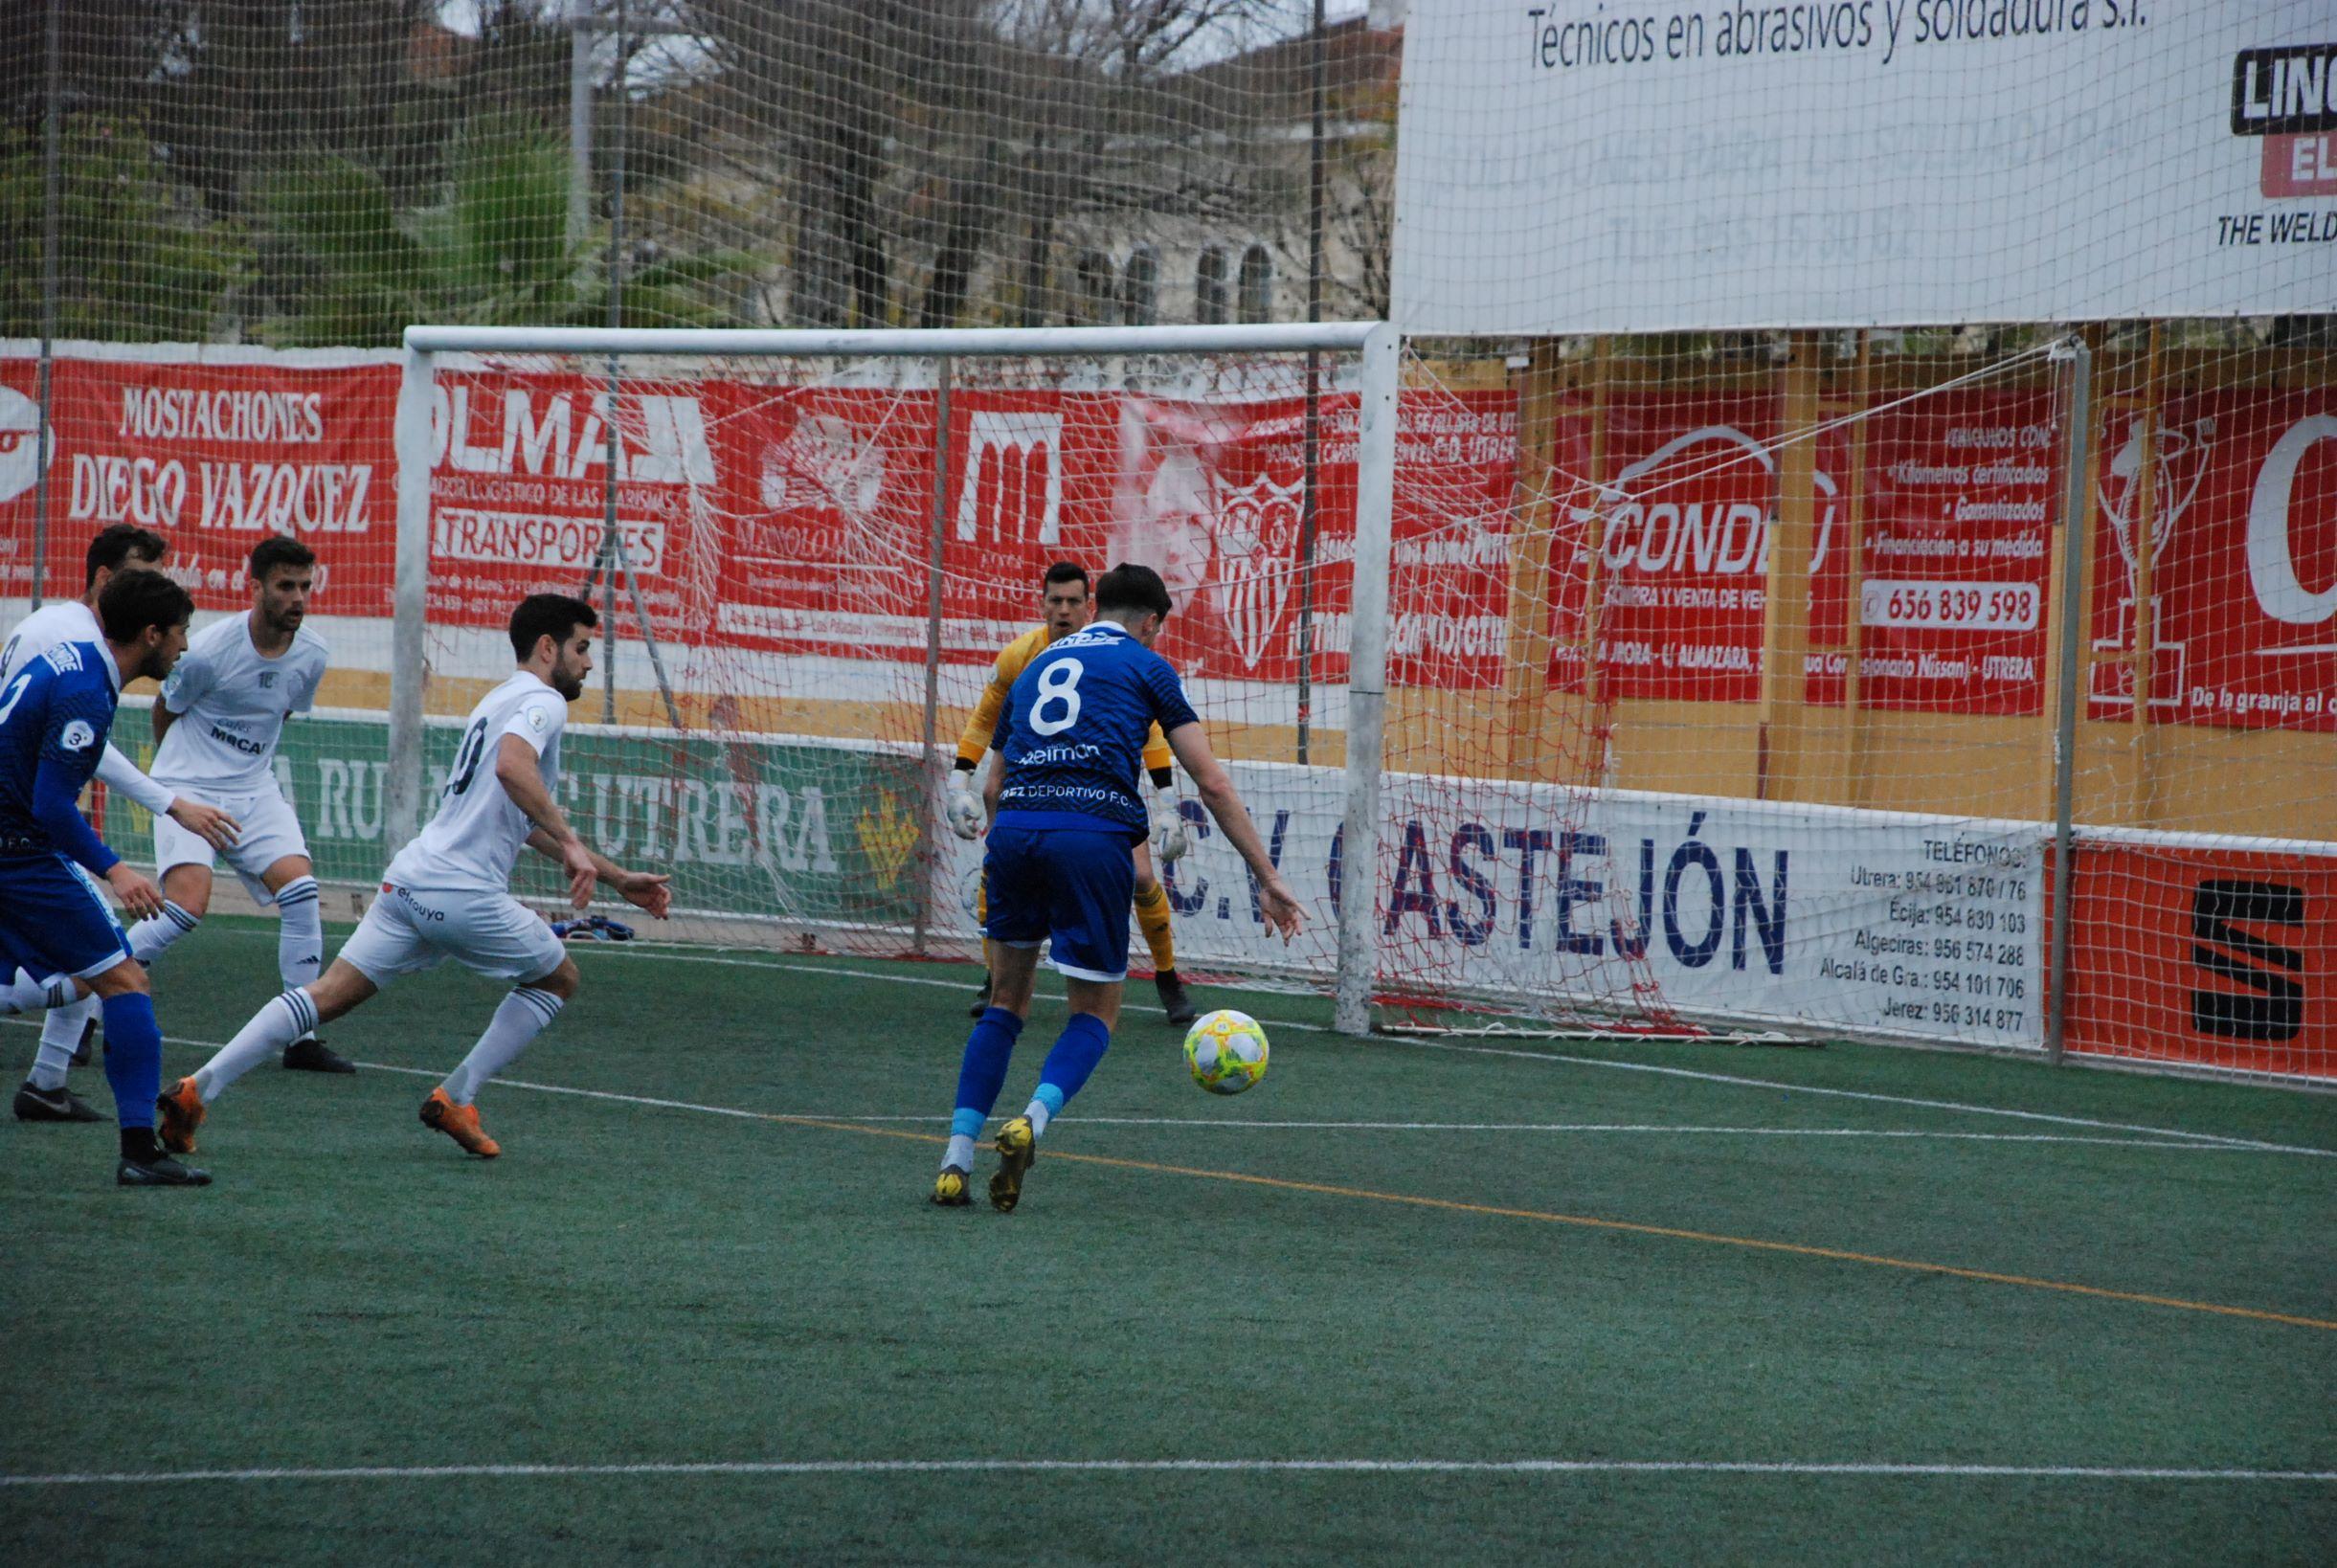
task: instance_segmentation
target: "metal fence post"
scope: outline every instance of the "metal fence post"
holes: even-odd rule
[[[2062,1061],[2070,963],[2075,850],[2073,821],[2080,644],[2084,635],[2083,540],[2080,531],[2086,525],[2090,458],[2092,352],[2086,344],[2074,334],[2055,350],[2055,357],[2070,365],[2067,466],[2061,518],[2062,594],[2056,747],[2054,886],[2046,1049],[2050,1062]]]
[[[43,603],[50,501],[49,471],[54,455],[52,425],[53,351],[60,271],[62,85],[61,80],[61,0],[48,0],[46,18],[43,150],[43,268],[36,400],[36,465],[30,590],[30,606],[36,611]]]

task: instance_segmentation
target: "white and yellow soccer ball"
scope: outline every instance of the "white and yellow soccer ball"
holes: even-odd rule
[[[1236,1010],[1221,1009],[1206,1014],[1194,1023],[1184,1041],[1184,1055],[1195,1082],[1209,1092],[1225,1095],[1238,1094],[1258,1083],[1266,1073],[1270,1059],[1267,1034],[1255,1019]]]

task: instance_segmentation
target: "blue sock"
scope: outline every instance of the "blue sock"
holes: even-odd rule
[[[162,1042],[150,996],[145,993],[123,993],[103,998],[101,1010],[105,1039],[104,1072],[116,1101],[118,1125],[124,1129],[151,1129],[154,1125],[154,1103],[161,1090]]]
[[[1014,1048],[1024,1020],[1007,1009],[991,1006],[974,1025],[965,1046],[953,1120],[953,1135],[977,1138],[1000,1092]]]
[[[1044,1064],[1036,1098],[1045,1105],[1050,1118],[1084,1086],[1109,1047],[1110,1032],[1098,1016],[1077,1012],[1070,1016]]]

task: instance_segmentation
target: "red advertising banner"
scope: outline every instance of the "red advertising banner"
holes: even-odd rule
[[[1350,602],[1345,571],[1355,530],[1356,400],[1342,393],[1322,399],[1315,581],[1302,572],[1305,403],[1294,397],[1216,404],[1119,393],[958,392],[951,399],[950,471],[941,488],[945,658],[973,662],[995,654],[1000,627],[1031,620],[1037,581],[1051,561],[1140,562],[1160,571],[1179,605],[1162,645],[1189,678],[1291,683],[1298,677],[1301,611],[1312,589],[1314,680],[1343,679]],[[707,400],[744,399],[708,420],[734,574],[711,616],[715,638],[842,653],[879,639],[900,658],[919,657],[926,636],[925,568],[933,498],[931,393],[711,388]],[[1394,541],[1393,678],[1416,683],[1498,684],[1506,601],[1508,509],[1516,441],[1512,400],[1493,392],[1404,411]]]
[[[2273,1073],[2337,1078],[2337,854],[2222,849],[2086,839],[2076,857],[2066,1045],[2069,1050]]]
[[[2023,714],[2039,711],[2055,468],[2049,392],[1954,392],[1882,411],[1865,429],[1866,571],[1855,608],[1848,602],[1850,434],[1838,426],[1819,436],[1809,599],[1812,645],[1840,649],[1854,607],[1864,622],[1860,706],[1919,711]],[[1778,459],[1774,395],[1764,392],[1725,397],[1636,392],[1609,402],[1608,445],[1618,466],[1606,504],[1598,645],[1615,696],[1734,702],[1758,700],[1767,587],[1768,537],[1776,517]],[[1553,678],[1577,690],[1587,509],[1578,504],[1562,524],[1575,567],[1554,618]],[[1812,651],[1808,665],[1809,699],[1830,706],[1845,700],[1847,654]],[[1579,475],[1588,463],[1588,417],[1578,411],[1561,426],[1561,461]]]
[[[718,505],[724,515],[727,583],[711,612],[708,633],[718,643],[844,651],[896,658],[921,657],[927,635],[926,572],[932,502],[933,400],[930,393],[854,389],[776,388],[726,384],[707,388]]]
[[[1226,407],[1127,398],[1121,404],[1111,555],[1155,565],[1184,608],[1167,632],[1167,651],[1186,671],[1231,679],[1294,682],[1299,674],[1300,610],[1311,585],[1315,681],[1344,680],[1350,626],[1349,575],[1339,564],[1351,559],[1356,527],[1358,405],[1350,394],[1321,400],[1315,579],[1310,586],[1296,570],[1303,524],[1305,408],[1297,397]],[[1391,548],[1389,665],[1393,684],[1475,690],[1499,685],[1506,644],[1509,530],[1516,448],[1515,399],[1497,391],[1401,401]]]
[[[975,662],[1030,616],[1031,586],[1049,560],[1141,560],[1161,570],[1180,598],[1169,648],[1199,678],[1295,683],[1302,605],[1313,600],[1313,679],[1341,679],[1348,635],[1345,571],[1355,523],[1356,402],[1346,393],[1322,400],[1315,579],[1294,571],[1303,516],[1304,404],[1295,396],[1220,401],[1044,389],[956,392],[942,485],[945,658]],[[615,437],[619,533],[658,635],[690,645],[922,657],[927,540],[936,502],[930,390],[635,382],[618,400]],[[2168,399],[2146,439],[2140,415],[2116,414],[2101,433],[2092,624],[2092,717],[2127,714],[2137,593],[2149,566],[2156,722],[2337,730],[2337,392],[2244,389]],[[173,541],[172,569],[210,609],[240,603],[240,559],[265,530],[292,531],[320,549],[326,614],[387,616],[393,573],[395,366],[377,354],[174,348],[56,360],[46,593],[74,592],[87,533],[115,520],[155,526]],[[1838,425],[1819,437],[1811,606],[1813,645],[1839,649],[1851,613],[1863,619],[1862,706],[1940,712],[2038,712],[2058,438],[2046,392],[1963,391],[1881,409],[1865,429],[1866,580],[1847,602],[1849,435]],[[1617,392],[1608,402],[1606,493],[1587,488],[1588,409],[1562,414],[1551,607],[1553,683],[1578,690],[1590,506],[1605,510],[1597,652],[1615,696],[1745,703],[1757,698],[1778,460],[1775,392]],[[603,396],[592,376],[503,369],[442,374],[436,398],[432,614],[447,625],[495,626],[517,593],[582,586],[600,554],[610,436]],[[1517,409],[1498,390],[1403,399],[1393,548],[1391,676],[1400,684],[1480,689],[1499,684],[1506,649]],[[0,359],[0,593],[27,591],[37,463],[32,359]],[[1842,700],[1844,656],[1812,653],[1810,699]]]
[[[320,552],[317,609],[330,615],[387,616],[393,578],[395,482],[391,426],[398,372],[393,365],[364,362],[369,356],[318,353],[258,356],[231,350],[206,361],[61,358],[54,362],[49,498],[51,516],[43,594],[73,597],[81,590],[83,550],[92,532],[124,521],[163,533],[173,546],[169,569],[207,610],[244,605],[243,565],[252,546],[270,531],[295,534]],[[7,550],[0,593],[27,593],[38,462],[34,362],[0,360],[0,549]]]
[[[1607,462],[1613,477],[1604,488],[1596,655],[1609,693],[1617,697],[1748,703],[1759,699],[1770,536],[1777,505],[1777,398],[1769,392],[1685,394],[1649,392],[1619,395],[1607,407]],[[1551,578],[1568,591],[1553,607],[1552,684],[1581,690],[1582,593],[1589,572],[1589,415],[1578,408],[1562,416],[1558,441],[1561,494],[1574,497],[1559,521],[1552,560],[1572,563]],[[1849,445],[1838,430],[1820,436],[1816,457],[1817,512],[1812,581],[1835,583],[1831,603],[1822,593],[1810,602],[1814,634],[1840,624],[1840,558]]]
[[[2095,530],[2090,716],[2101,721],[2130,717],[2134,701],[2132,662],[2146,567],[2152,646],[2148,715],[2152,722],[2337,732],[2337,391],[2282,392],[2234,388],[2162,402],[2147,433],[2142,414],[2116,414],[2103,432]]]
[[[1959,392],[1916,400],[1876,414],[1867,431],[1864,568],[1857,609],[1862,627],[1860,706],[1879,709],[2016,715],[2041,712],[2049,573],[2059,439],[2050,391]]]

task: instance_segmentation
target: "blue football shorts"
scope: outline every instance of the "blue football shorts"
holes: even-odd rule
[[[1051,964],[1066,975],[1099,983],[1126,979],[1134,877],[1132,840],[1126,833],[1075,829],[1035,830],[995,825],[988,835],[984,865],[987,938],[1012,947],[1036,948],[1042,939],[1051,940]]]
[[[86,980],[131,957],[128,939],[98,884],[80,867],[59,854],[0,858],[0,951],[36,977],[65,972]]]

